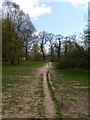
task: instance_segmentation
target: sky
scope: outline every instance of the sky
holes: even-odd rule
[[[66,36],[71,35],[76,33],[77,34],[82,33],[84,28],[85,28],[85,25],[87,25],[87,17],[88,9],[87,4],[89,0],[11,0],[13,1],[20,5],[20,7],[24,12],[29,14],[32,22],[34,25],[37,31],[44,31],[56,34],[63,34],[61,35]]]
[[[39,19],[38,17],[36,21],[33,17],[32,20],[32,21],[38,31],[44,30],[55,34],[61,34],[65,36],[73,34],[76,34],[74,33],[79,34],[80,32],[82,33],[84,28],[85,28],[86,23],[87,25],[87,6],[80,5],[76,6],[69,3],[46,3],[48,4],[46,5],[51,7],[51,13],[49,14],[44,14],[40,16],[39,15]]]

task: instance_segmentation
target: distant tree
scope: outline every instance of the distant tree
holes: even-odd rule
[[[63,38],[63,36],[59,34],[57,36],[56,34],[56,39],[57,43],[56,41],[55,44],[57,54],[58,60],[60,58],[61,50],[61,41]]]
[[[52,33],[48,33],[47,38],[48,42],[49,40],[50,46],[50,51],[51,61],[53,61],[54,49],[54,42],[53,41],[55,37],[56,36]]]
[[[83,35],[85,47],[88,51],[90,48],[90,29],[89,31],[88,26],[84,31]]]
[[[40,60],[41,58],[40,59],[41,55],[41,52],[40,47],[38,43],[34,43],[33,45],[32,52],[32,56],[34,60]]]
[[[85,47],[83,47],[81,43],[80,45],[78,41],[80,41],[76,39],[76,35],[72,35],[70,36],[65,40],[63,41],[64,55],[63,53],[59,62],[59,66],[62,68],[76,67],[81,68],[86,68],[87,69],[88,62],[87,61],[87,53],[85,49]]]
[[[63,42],[64,46],[64,51],[65,49],[64,53],[67,53],[68,49],[68,47],[69,39],[68,41],[69,37],[65,37],[65,41]]]
[[[75,48],[76,38],[75,40],[76,36],[75,35],[72,35],[65,37],[65,40],[63,40],[63,45],[64,53],[66,54],[68,52],[72,52]]]
[[[43,31],[44,32],[40,32],[39,35],[39,40],[41,51],[43,57],[43,61],[47,60],[46,59],[45,54],[44,44],[45,45],[47,41],[47,32]]]

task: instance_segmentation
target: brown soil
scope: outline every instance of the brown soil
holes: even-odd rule
[[[56,117],[56,112],[54,104],[50,96],[49,88],[48,87],[46,78],[46,74],[49,70],[50,69],[49,66],[50,68],[49,64],[46,64],[44,67],[40,68],[38,72],[39,74],[43,74],[43,84],[44,88],[45,100],[44,99],[45,106],[45,110],[46,118],[52,118]]]

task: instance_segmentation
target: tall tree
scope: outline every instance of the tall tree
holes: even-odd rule
[[[3,33],[2,31],[4,37],[3,38],[3,57],[4,59],[8,59],[12,65],[13,63],[14,65],[16,58],[18,61],[18,65],[19,63],[20,58],[22,55],[20,54],[24,52],[21,52],[24,50],[24,46],[25,46],[26,54],[26,60],[28,57],[28,47],[29,41],[33,40],[32,39],[32,35],[35,29],[33,25],[30,20],[29,16],[27,15],[22,11],[21,11],[19,7],[16,3],[12,2],[5,2],[3,5],[3,25],[2,29]]]
[[[33,39],[33,33],[35,32],[35,28],[31,21],[30,22],[30,18],[28,14],[26,16],[25,14],[24,22],[21,29],[22,29],[22,33],[24,41],[25,47],[25,59],[28,60],[28,48],[31,44]]]
[[[53,33],[49,33],[47,36],[47,38],[50,44],[50,51],[51,61],[53,61],[54,49],[54,44],[53,39],[54,41],[55,35]]]
[[[11,64],[14,64],[15,62],[16,55],[18,43],[19,43],[18,40],[18,29],[17,31],[18,26],[18,22],[17,18],[20,17],[19,13],[21,12],[19,7],[16,3],[12,2],[6,2],[3,4],[3,8],[5,11],[5,13],[3,13],[3,26],[2,28],[4,36],[3,39],[3,53],[6,53],[2,55],[5,55],[4,58],[7,59],[9,60]],[[21,40],[20,38],[19,40]],[[9,31],[6,31],[7,30]],[[6,55],[6,58],[5,57]]]
[[[61,50],[61,41],[63,38],[63,36],[59,34],[57,35],[56,36],[56,40],[59,42],[55,42],[56,52],[57,50],[57,54],[58,60],[60,58]]]
[[[46,59],[45,55],[44,46],[46,44],[47,40],[47,34],[44,30],[43,32],[40,32],[39,35],[39,41],[42,54],[43,58],[43,61],[47,60]]]

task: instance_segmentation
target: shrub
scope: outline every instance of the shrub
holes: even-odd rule
[[[75,68],[73,67],[83,68],[87,69],[88,67],[88,61],[85,54],[80,54],[79,52],[75,52],[75,51],[71,53],[67,53],[64,55],[62,55],[59,61],[58,66],[60,68]]]

